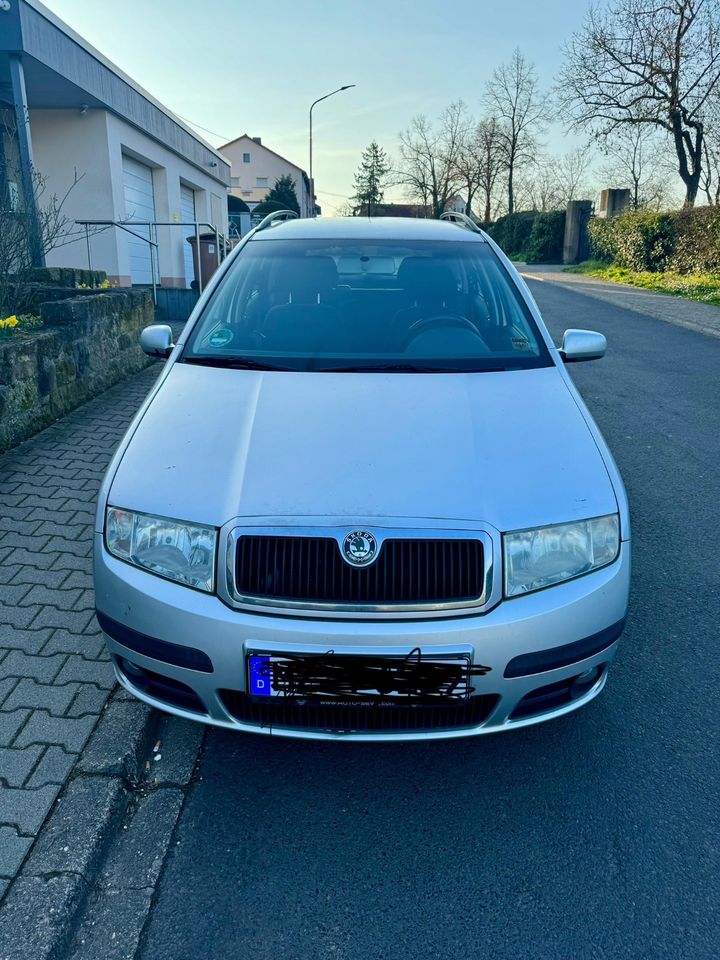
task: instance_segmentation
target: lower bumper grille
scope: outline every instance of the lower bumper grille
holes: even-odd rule
[[[391,732],[425,731],[459,729],[477,726],[487,719],[499,698],[495,695],[473,696],[465,700],[428,706],[381,706],[377,705],[363,706],[338,704],[302,703],[284,698],[275,698],[270,702],[259,702],[238,691],[220,690],[220,694],[223,704],[232,716],[240,722],[269,727],[273,726],[303,730],[362,732],[366,731]]]

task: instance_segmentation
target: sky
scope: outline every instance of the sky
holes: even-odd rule
[[[509,58],[516,45],[536,66],[542,88],[550,87],[562,62],[561,45],[582,22],[586,0],[365,0],[278,0],[250,3],[238,0],[43,0],[44,4],[178,116],[195,125],[199,133],[215,147],[247,132],[307,171],[308,167],[308,111],[312,101],[346,83],[357,86],[318,105],[313,112],[313,162],[317,196],[324,211],[332,214],[351,194],[362,151],[374,138],[394,159],[398,152],[398,134],[417,113],[436,118],[449,103],[462,98],[473,112],[480,113],[483,90],[495,67]],[[549,151],[561,152],[569,147],[560,127],[552,124],[545,138]],[[385,199],[403,199],[400,188]]]

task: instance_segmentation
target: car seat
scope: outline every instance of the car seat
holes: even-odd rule
[[[275,282],[274,293],[285,301],[270,308],[260,330],[263,350],[304,353],[331,352],[342,347],[344,339],[337,310],[328,303],[336,289],[338,277],[334,259],[325,256],[292,259],[279,261],[281,271]]]

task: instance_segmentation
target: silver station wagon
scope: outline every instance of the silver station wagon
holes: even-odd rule
[[[602,357],[606,339],[590,331],[568,330],[556,349],[523,280],[492,240],[463,215],[449,214],[441,221],[390,219],[296,219],[284,212],[271,215],[236,248],[210,284],[175,345],[169,326],[149,326],[141,338],[145,351],[168,361],[114,457],[101,491],[96,527],[95,578],[98,616],[120,683],[141,699],[164,710],[225,728],[298,737],[388,740],[455,737],[509,730],[566,714],[602,691],[626,616],[630,577],[630,529],[626,495],[614,461],[565,369],[567,363]]]

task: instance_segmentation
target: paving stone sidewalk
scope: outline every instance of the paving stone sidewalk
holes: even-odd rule
[[[603,280],[590,276],[565,272],[562,266],[531,264],[522,264],[518,267],[525,278],[558,284],[572,290],[663,321],[720,339],[720,307],[665,294],[658,293],[626,284]]]
[[[15,876],[92,731],[115,681],[94,614],[92,574],[92,543],[96,495],[106,467],[127,426],[160,371],[154,365],[78,409],[18,447],[0,456],[0,899]]]

